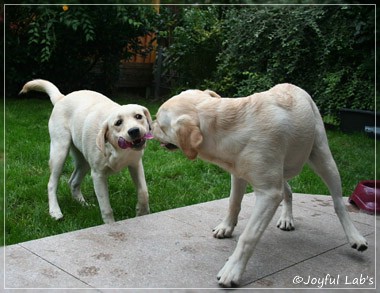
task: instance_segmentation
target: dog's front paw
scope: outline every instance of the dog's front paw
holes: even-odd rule
[[[73,196],[74,200],[75,200],[83,206],[89,206],[89,205],[86,201],[83,195],[81,194],[83,193],[80,193],[76,194],[73,190],[72,194],[73,192]]]
[[[366,250],[368,248],[368,244],[366,240],[363,236],[359,235],[355,236],[357,237],[352,237],[352,239],[349,239],[349,242],[352,248],[356,249],[361,252]]]
[[[146,215],[150,213],[150,209],[149,206],[141,206],[137,205],[136,208],[136,216],[141,216]]]
[[[81,204],[83,207],[90,208],[96,207],[96,204],[87,202],[84,198],[80,199],[76,199],[80,205]]]
[[[230,258],[219,272],[217,276],[218,282],[218,284],[222,287],[236,287],[239,285],[242,274],[243,274],[244,268],[243,266],[238,263],[240,262],[234,261]]]
[[[50,210],[49,213],[52,218],[56,220],[59,220],[63,218],[63,215],[61,211],[59,210]]]
[[[228,223],[230,222],[226,220],[225,220],[213,229],[213,236],[216,238],[227,238],[231,237],[235,226],[235,224]]]
[[[107,212],[108,213],[102,212],[102,218],[104,223],[107,224],[111,224],[115,222],[114,217],[112,209],[111,211]]]
[[[282,230],[289,231],[294,230],[294,222],[292,217],[282,216],[281,216],[277,223],[277,227]]]

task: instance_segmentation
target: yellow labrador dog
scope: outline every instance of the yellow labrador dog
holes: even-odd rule
[[[104,223],[114,223],[113,211],[110,205],[107,181],[107,177],[113,173],[118,172],[128,166],[132,178],[136,186],[138,195],[138,202],[136,207],[137,215],[149,214],[149,204],[148,193],[142,161],[143,151],[146,144],[146,140],[152,138],[150,133],[151,119],[149,111],[143,106],[131,104],[122,106],[114,102],[97,92],[85,90],[76,91],[64,96],[55,85],[48,81],[39,79],[26,83],[20,93],[26,93],[32,90],[48,93],[54,106],[49,122],[49,131],[51,140],[50,149],[50,159],[49,163],[51,173],[48,185],[49,209],[50,215],[57,220],[63,217],[57,198],[57,187],[64,163],[70,151],[74,161],[75,169],[70,178],[69,183],[73,197],[85,205],[85,200],[81,192],[80,186],[84,177],[90,170]]]
[[[354,226],[346,210],[342,197],[341,180],[337,167],[330,151],[323,123],[317,107],[309,95],[302,89],[290,84],[279,84],[267,91],[242,98],[223,98],[211,91],[189,90],[171,98],[161,106],[153,123],[153,136],[169,149],[180,148],[189,159],[194,159],[198,156],[204,160],[216,164],[231,173],[231,182],[230,203],[228,215],[213,231],[215,237],[219,238],[230,237],[237,223],[242,199],[248,182],[253,185],[256,197],[256,203],[248,223],[239,239],[235,250],[217,276],[220,286],[230,287],[238,284],[255,247],[282,200],[284,200],[281,216],[277,223],[278,228],[285,230],[294,230],[292,207],[292,193],[287,181],[301,172],[303,165],[308,162],[313,169],[324,181],[331,192],[335,209],[351,246],[360,251],[367,249],[367,242]]]

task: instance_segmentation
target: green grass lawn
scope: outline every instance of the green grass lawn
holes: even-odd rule
[[[49,175],[49,138],[47,124],[53,106],[48,99],[25,98],[20,100],[7,100],[5,107],[5,229],[5,244],[11,244],[97,225],[103,224],[90,176],[85,177],[82,189],[87,201],[93,205],[85,208],[72,199],[67,182],[73,169],[70,159],[66,163],[61,179],[58,191],[59,202],[64,216],[62,221],[51,220],[48,211],[47,186]],[[229,174],[215,166],[198,160],[190,161],[180,152],[169,152],[161,148],[158,142],[150,140],[143,159],[150,196],[151,213],[222,198],[229,196],[230,181]],[[344,195],[349,196],[359,181],[375,178],[375,140],[359,134],[349,135],[336,131],[329,131],[328,135],[331,148],[341,173]],[[135,217],[136,192],[127,170],[109,177],[110,198],[116,221]],[[294,192],[317,194],[328,194],[327,189],[318,177],[306,166],[301,174],[290,182]],[[138,103],[148,107],[154,117],[160,104],[142,100],[117,99],[119,103]],[[222,215],[227,211],[221,211]]]

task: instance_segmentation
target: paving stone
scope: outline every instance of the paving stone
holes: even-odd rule
[[[254,194],[249,194],[244,197],[239,220],[232,238],[224,239],[214,239],[211,230],[227,215],[228,205],[228,198],[158,213],[54,236],[5,247],[5,288],[97,288],[97,292],[116,292],[110,289],[139,288],[141,293],[150,288],[156,288],[163,292],[184,292],[178,289],[186,288],[185,292],[198,292],[198,288],[217,288],[216,275],[235,248],[238,239],[248,221],[255,203]],[[311,195],[302,195],[294,194],[294,211],[296,230],[287,232],[280,230],[275,226],[282,210],[278,210],[257,246],[243,276],[242,283],[243,288],[309,288],[304,284],[293,284],[295,276],[320,278],[329,273],[332,277],[337,276],[352,278],[360,277],[360,272],[370,277],[375,275],[375,217],[362,213],[350,212],[356,226],[369,240],[370,248],[363,253],[358,253],[349,247],[344,232],[328,197]],[[371,284],[365,284],[356,288],[367,288]]]
[[[375,235],[373,234],[366,238],[369,242],[369,249],[362,253],[358,252],[354,253],[344,246],[341,246],[311,258],[299,262],[289,267],[274,273],[245,286],[245,288],[261,288],[266,285],[269,288],[275,286],[278,288],[332,288],[336,289],[341,288],[375,288],[376,277],[375,272]]]
[[[5,273],[4,278],[5,282],[4,287],[7,288],[85,288],[90,288],[88,285],[52,264],[43,259],[39,256],[32,253],[21,246],[17,245],[5,247],[6,256],[5,261]]]

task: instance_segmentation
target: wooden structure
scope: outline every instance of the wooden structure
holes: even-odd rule
[[[120,70],[119,79],[117,83],[117,87],[121,88],[130,87],[144,87],[146,88],[152,86],[154,77],[153,74],[153,67],[156,60],[157,41],[153,39],[156,38],[154,34],[148,34],[139,38],[140,44],[148,50],[151,50],[145,54],[135,54],[132,59],[126,60],[121,60],[120,65]],[[153,0],[152,2],[157,13],[159,13],[160,0]]]
[[[139,38],[142,46],[148,48],[153,45],[151,52],[143,55],[139,54],[135,54],[132,59],[120,61],[120,68],[119,79],[116,86],[122,88],[127,87],[148,87],[152,85],[153,81],[153,66],[156,59],[156,48],[157,46],[154,40],[152,45],[153,35],[148,35]]]

